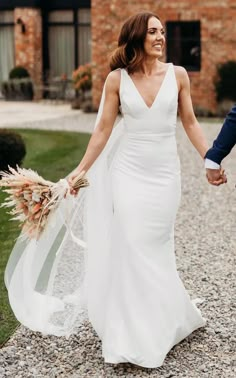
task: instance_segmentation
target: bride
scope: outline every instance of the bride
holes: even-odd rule
[[[33,330],[49,334],[68,336],[77,331],[83,317],[83,309],[86,309],[89,320],[102,341],[102,352],[105,362],[114,364],[128,362],[152,369],[162,365],[166,355],[172,347],[198,328],[204,326],[205,321],[195,303],[190,298],[177,274],[174,249],[174,223],[180,200],[180,167],[175,135],[178,110],[187,135],[199,154],[203,159],[208,148],[205,138],[193,112],[188,75],[184,68],[160,62],[165,44],[164,28],[155,13],[143,12],[130,17],[124,24],[119,35],[118,46],[110,61],[111,71],[106,80],[95,129],[91,137],[85,154],[78,166],[68,179],[70,184],[78,173],[85,172],[90,182],[90,189],[80,189],[79,193],[71,189],[71,195],[63,201],[52,221],[50,232],[45,232],[38,242],[23,243],[19,239],[8,262],[5,279],[11,305],[16,316],[20,322]],[[113,127],[119,110],[123,116],[117,126]]]

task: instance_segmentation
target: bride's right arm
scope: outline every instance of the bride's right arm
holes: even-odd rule
[[[71,183],[75,177],[82,172],[86,173],[95,161],[102,151],[106,144],[112,131],[113,126],[117,116],[119,108],[119,97],[120,75],[120,71],[117,70],[110,73],[107,78],[105,88],[105,96],[103,109],[101,117],[97,126],[92,134],[90,139],[85,153],[81,161],[78,166],[73,172],[69,178],[69,183]]]

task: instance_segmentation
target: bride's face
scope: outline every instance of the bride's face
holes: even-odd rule
[[[148,25],[147,32],[144,44],[144,50],[147,56],[159,58],[162,57],[165,44],[164,29],[161,23],[157,18],[153,17],[151,17],[148,21]]]

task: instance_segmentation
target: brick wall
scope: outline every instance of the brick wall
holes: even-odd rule
[[[216,75],[216,64],[230,60],[236,60],[236,0],[191,0],[158,0],[160,1],[146,0],[141,1],[133,0],[91,0],[92,21],[92,59],[96,67],[94,71],[94,82],[93,93],[94,105],[97,107],[99,103],[102,85],[106,76],[109,71],[108,62],[111,51],[116,47],[116,43],[120,28],[124,20],[129,16],[137,12],[144,10],[148,10],[158,14],[163,24],[167,21],[183,20],[181,21],[197,20],[201,20],[201,42],[202,66],[200,72],[189,72],[191,83],[191,89],[194,106],[201,108],[208,109],[214,112],[216,108],[214,85],[214,79]]]
[[[35,84],[40,84],[42,77],[42,32],[41,11],[37,9],[23,8],[16,8],[14,12],[15,24],[15,64],[24,66],[29,72],[31,77]],[[24,22],[26,30],[23,34],[21,30],[21,25],[15,23],[19,17]]]

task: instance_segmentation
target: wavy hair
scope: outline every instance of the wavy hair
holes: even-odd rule
[[[118,68],[126,68],[130,74],[131,73],[139,69],[143,62],[145,55],[144,47],[144,43],[146,36],[147,32],[148,22],[151,17],[156,17],[159,21],[159,17],[155,14],[151,12],[141,12],[137,14],[128,18],[122,26],[118,40],[118,46],[111,56],[110,61],[110,69],[114,70]]]

